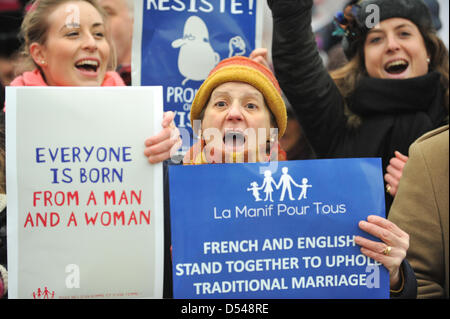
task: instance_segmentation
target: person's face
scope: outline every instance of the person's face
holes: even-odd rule
[[[428,54],[423,37],[416,25],[409,20],[401,18],[392,18],[383,21],[375,27],[369,31],[364,46],[365,64],[368,75],[375,78],[388,79],[403,79],[416,77],[424,75],[428,72]]]
[[[4,86],[8,86],[14,79],[15,75],[14,59],[0,57],[0,81]]]
[[[48,23],[49,27],[46,42],[42,44],[33,43],[29,48],[35,62],[41,67],[48,85],[53,86],[101,86],[107,70],[110,53],[110,47],[105,36],[105,27],[101,14],[90,4],[83,1],[64,2],[48,15]]]
[[[261,92],[249,84],[238,82],[228,82],[221,85],[214,89],[206,107],[202,123],[203,137],[209,149],[213,148],[217,151],[215,155],[221,154],[224,161],[227,161],[230,154],[244,154],[240,161],[258,161],[252,156],[260,156],[265,150],[265,146],[270,134],[271,122],[270,112],[265,104],[264,98]]]
[[[131,64],[132,35],[133,31],[133,18],[130,14],[128,7],[125,0],[100,0],[100,4],[105,10],[108,15],[108,25],[112,39],[114,43],[117,54],[118,64]]]

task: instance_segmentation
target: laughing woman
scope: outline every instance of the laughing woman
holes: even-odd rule
[[[267,0],[273,15],[273,34],[272,54],[275,71],[281,87],[296,113],[307,137],[319,158],[372,157],[381,157],[384,170],[396,151],[407,155],[410,144],[426,132],[445,124],[448,120],[448,53],[442,41],[436,36],[427,6],[420,0],[377,0],[351,1],[338,20],[338,31],[344,35],[344,50],[350,62],[329,76],[319,55],[311,25],[312,0]],[[380,238],[383,242],[374,242],[357,237],[356,241],[364,254],[384,264],[390,273],[392,294],[414,297],[416,292],[405,285],[415,284],[414,280],[404,279],[407,269],[402,261],[409,246],[409,236],[387,219],[371,217],[359,224],[360,228]],[[388,213],[393,198],[386,196],[386,212]],[[374,24],[373,17],[379,18]]]
[[[22,35],[24,39],[24,55],[32,71],[25,72],[11,83],[11,86],[124,86],[125,84],[117,73],[113,72],[115,61],[113,50],[108,38],[105,23],[105,15],[102,9],[95,0],[36,0],[26,15],[22,25]],[[174,112],[166,112],[162,121],[162,131],[146,140],[144,152],[150,163],[162,162],[170,157],[170,150],[179,140],[171,137],[176,129],[173,123]],[[7,269],[1,265],[6,264],[6,242],[2,243],[0,237],[0,298],[7,293]],[[0,225],[6,225],[6,197],[0,188]],[[3,146],[0,152],[0,164],[4,162],[3,155]],[[0,236],[4,238],[6,230],[0,227]],[[0,172],[1,180],[4,184],[4,174]]]
[[[318,53],[311,25],[312,0],[267,0],[273,13],[274,29],[272,52],[275,71],[281,87],[293,107],[312,146],[319,158],[354,157],[381,157],[385,174],[391,158],[399,152],[406,155],[412,142],[425,133],[448,123],[449,86],[448,79],[449,66],[448,52],[443,42],[437,37],[428,8],[422,0],[352,0],[336,20],[337,32],[343,35],[344,52],[350,62],[329,76]],[[392,196],[386,196],[387,213],[392,202]],[[386,184],[389,193],[394,185]],[[377,17],[379,23],[375,24],[373,19]]]
[[[11,83],[11,86],[124,86],[125,84],[117,73],[112,71],[115,67],[115,54],[107,33],[105,13],[95,0],[35,0],[24,18],[21,29],[24,42],[23,54],[29,67],[33,71],[25,72]],[[170,150],[177,140],[169,137],[175,128],[173,122],[174,112],[166,112],[162,121],[163,130],[145,141],[145,153],[150,163],[157,163],[168,159]]]

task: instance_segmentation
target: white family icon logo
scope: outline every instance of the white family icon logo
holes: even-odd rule
[[[270,170],[264,170],[264,178],[263,182],[260,187],[256,181],[253,181],[250,185],[251,187],[247,188],[247,191],[251,191],[256,201],[262,201],[260,197],[260,193],[261,189],[265,194],[265,197],[263,201],[267,201],[273,202],[272,193],[274,192],[274,188],[278,190],[281,188],[281,195],[279,200],[283,201],[287,192],[290,201],[296,200],[293,196],[292,189],[292,185],[296,187],[301,189],[300,195],[297,200],[307,199],[307,190],[313,186],[308,184],[308,178],[302,178],[301,184],[296,183],[292,177],[288,173],[288,167],[282,167],[282,174],[277,184],[274,179]]]

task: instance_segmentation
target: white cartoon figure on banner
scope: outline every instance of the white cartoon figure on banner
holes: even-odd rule
[[[303,178],[302,181],[302,185],[300,187],[302,190],[298,199],[301,200],[302,198],[306,199],[307,197],[307,189],[310,187],[312,187],[312,185],[308,185],[308,180],[307,178]]]
[[[252,182],[250,185],[252,186],[246,190],[248,191],[252,191],[252,195],[255,197],[255,201],[261,201],[260,195],[259,194],[259,190],[262,188],[259,188],[257,183],[256,182]]]
[[[273,189],[272,184],[272,182],[274,186],[277,187],[277,185],[274,180],[272,176],[272,174],[270,170],[266,170],[264,173],[265,178],[264,179],[263,184],[260,189],[264,189],[264,191],[266,194],[264,201],[270,200],[270,202],[273,202],[272,195]]]
[[[208,29],[204,21],[200,18],[196,16],[191,16],[186,21],[184,27],[183,38],[172,41],[172,48],[180,48],[178,59],[178,65],[179,71],[185,78],[181,85],[185,85],[188,80],[201,81],[206,79],[209,73],[217,64],[220,60],[220,55],[216,52],[215,52],[210,43]]]
[[[237,56],[241,56],[245,55],[246,51],[246,45],[244,40],[240,36],[236,36],[232,38],[231,38],[229,42],[229,53],[228,57]]]
[[[286,189],[288,192],[289,197],[290,201],[295,200],[292,195],[291,184],[291,183],[295,185],[297,187],[302,187],[296,183],[288,173],[288,168],[283,166],[282,171],[282,175],[277,186],[277,190],[278,189],[282,186],[282,195],[281,193],[280,201],[284,200]]]
[[[251,183],[251,187],[246,190],[251,191],[256,201],[261,201],[261,198],[259,196],[259,191],[263,190],[266,194],[264,201],[268,201],[273,202],[272,195],[274,188],[277,190],[282,188],[281,192],[280,201],[284,201],[286,193],[288,194],[289,200],[294,201],[295,199],[292,194],[292,184],[296,187],[301,189],[300,195],[297,200],[307,199],[307,192],[309,188],[312,188],[312,185],[308,184],[308,178],[302,178],[302,184],[296,183],[292,177],[288,173],[288,167],[282,167],[282,174],[277,184],[273,178],[270,170],[264,171],[264,178],[263,183],[260,187],[255,181]]]

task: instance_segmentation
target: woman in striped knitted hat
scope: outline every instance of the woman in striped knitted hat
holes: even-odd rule
[[[184,157],[184,164],[197,164],[235,162],[261,162],[287,159],[285,153],[279,146],[278,139],[282,137],[286,129],[287,119],[286,109],[277,80],[268,68],[246,57],[232,57],[222,61],[213,69],[198,91],[191,107],[191,121],[194,132],[198,135],[199,140]]]

